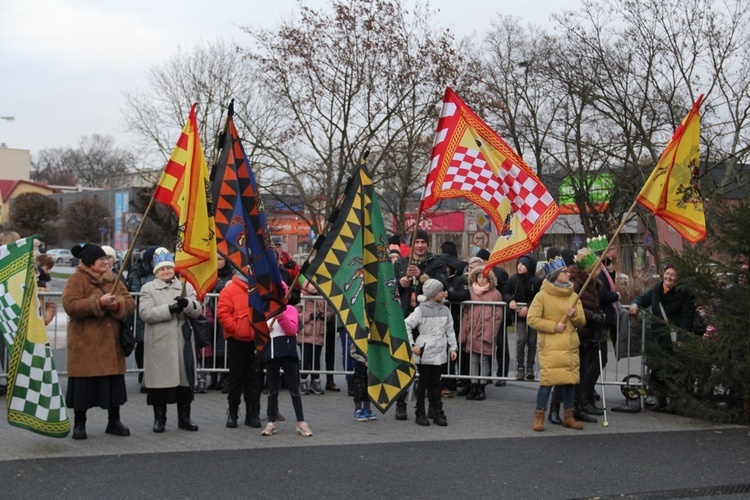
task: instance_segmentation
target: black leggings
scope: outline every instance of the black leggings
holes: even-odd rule
[[[291,396],[297,422],[304,422],[303,408],[299,390],[299,370],[298,358],[288,357],[284,357],[271,359],[265,363],[268,388],[269,392],[267,406],[267,414],[270,422],[275,422],[278,417],[278,399],[281,383],[280,370],[283,369],[286,377],[288,390]]]

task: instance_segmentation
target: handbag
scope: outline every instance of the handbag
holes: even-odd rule
[[[664,308],[660,301],[659,305],[662,316],[668,328],[670,336],[672,343],[676,343],[678,339],[678,331],[673,327],[671,327]]]
[[[124,351],[125,357],[128,357],[133,351],[136,345],[136,338],[134,334],[133,321],[133,317],[129,315],[121,320],[120,321],[120,330],[119,341]]]
[[[200,349],[212,344],[213,330],[213,322],[207,318],[205,314],[201,313],[198,317],[194,318],[188,316],[187,320],[193,332],[196,349]]]

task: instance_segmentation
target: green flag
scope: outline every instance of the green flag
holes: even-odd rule
[[[349,181],[345,190],[346,196],[332,218],[330,230],[315,243],[316,254],[303,272],[306,277],[331,304],[356,347],[368,359],[368,392],[373,404],[384,413],[401,393],[407,389],[416,372],[406,332],[393,266],[389,258],[387,237],[377,197],[370,178],[362,164]]]
[[[37,293],[36,277],[33,265],[33,236],[0,247],[0,333],[11,355],[8,370],[7,415],[9,424],[47,436],[62,438],[67,436],[70,431],[70,424],[48,340],[45,325],[41,315],[40,302]]]

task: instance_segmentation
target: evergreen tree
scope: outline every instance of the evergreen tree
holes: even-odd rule
[[[698,310],[693,330],[669,353],[658,351],[652,355],[648,362],[651,366],[658,366],[669,389],[670,407],[680,413],[699,418],[725,422],[747,422],[750,418],[750,291],[747,265],[750,255],[750,204],[747,200],[735,201],[720,200],[711,203],[707,226],[708,234],[706,240],[677,254],[672,248],[662,247],[668,261],[674,264],[678,271],[680,287],[686,287],[693,293]]]

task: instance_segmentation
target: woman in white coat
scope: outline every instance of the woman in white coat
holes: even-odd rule
[[[184,297],[182,293],[182,282],[175,278],[174,263],[168,249],[158,247],[153,258],[155,279],[142,287],[138,313],[145,323],[144,342],[144,375],[143,382],[147,390],[147,404],[154,407],[154,422],[153,431],[159,433],[165,430],[167,405],[177,403],[178,415],[178,428],[197,432],[198,428],[190,419],[190,410],[194,394],[189,381],[196,380],[194,336],[189,337],[192,347],[192,366],[186,362],[184,352],[186,343],[181,326],[186,322],[186,315],[194,318],[200,315],[201,309],[194,290],[190,284],[186,282]],[[192,374],[188,374],[188,369],[192,370]]]

